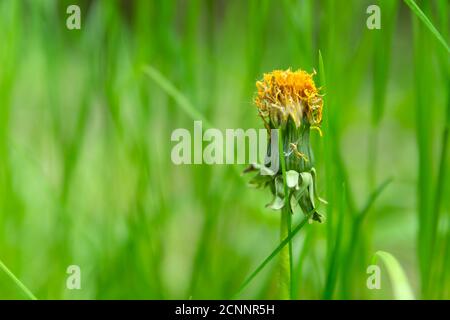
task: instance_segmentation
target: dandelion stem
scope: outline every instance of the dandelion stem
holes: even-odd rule
[[[291,270],[290,265],[291,257],[290,250],[292,246],[291,243],[293,242],[289,239],[289,245],[282,249],[280,253],[279,278],[280,276],[279,291],[279,299],[289,299],[291,295]],[[287,237],[289,233],[289,218],[290,212],[284,207],[281,214],[280,235],[280,240],[281,240]]]
[[[288,299],[292,298],[292,271],[293,267],[292,252],[292,241],[289,240],[288,246],[281,251],[280,256],[280,265],[279,270],[280,284],[279,282],[280,290],[280,299]],[[279,150],[283,179],[285,197],[284,199],[285,203],[281,213],[280,234],[280,239],[281,241],[287,237],[291,232],[291,212],[289,203],[288,188],[286,182],[286,167],[284,153],[283,135],[280,129],[278,133],[279,145]]]

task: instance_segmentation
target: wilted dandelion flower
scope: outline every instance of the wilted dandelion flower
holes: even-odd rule
[[[309,138],[311,129],[315,129],[322,135],[321,129],[323,102],[322,97],[313,80],[314,73],[310,74],[302,70],[293,71],[289,70],[277,70],[264,74],[263,79],[256,82],[257,93],[254,101],[268,131],[278,129],[282,137],[282,148],[284,154],[279,156],[279,161],[285,161],[286,175],[284,180],[281,170],[267,174],[267,168],[260,164],[254,164],[245,171],[259,171],[258,175],[251,180],[250,184],[261,187],[269,186],[275,199],[267,206],[277,210],[283,208],[288,202],[290,213],[299,205],[305,215],[310,215],[311,220],[322,221],[322,216],[316,211],[317,201],[325,202],[317,196],[316,187],[316,173]],[[278,150],[271,150],[270,145],[267,154]]]
[[[259,113],[266,123],[271,128],[278,128],[287,124],[288,120],[292,120],[297,129],[303,124],[307,124],[311,126],[319,128],[322,121],[322,113],[323,101],[321,96],[318,91],[312,78],[314,74],[309,74],[301,69],[294,72],[289,69],[285,71],[279,70],[264,74],[263,79],[256,82],[257,92],[255,103],[259,110]]]

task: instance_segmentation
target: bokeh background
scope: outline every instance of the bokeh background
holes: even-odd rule
[[[133,1],[0,0],[0,260],[40,299],[132,299],[275,298],[277,263],[274,258],[240,294],[235,295],[245,278],[278,246],[280,213],[264,208],[271,198],[269,191],[249,189],[248,178],[237,174],[244,166],[173,165],[170,156],[172,131],[177,128],[193,129],[193,120],[207,119],[215,128],[263,128],[252,101],[257,78],[274,69],[299,68],[320,73],[314,79],[326,78],[323,137],[313,134],[319,192],[330,204],[322,209],[327,222],[306,225],[293,239],[295,298],[303,299],[394,299],[394,282],[381,261],[382,289],[368,290],[366,270],[378,249],[391,253],[402,266],[416,298],[450,298],[450,208],[447,139],[450,120],[448,51],[402,1],[331,0],[231,1],[219,0]],[[416,1],[448,43],[449,4],[446,0]],[[27,297],[10,278],[0,269],[0,299],[22,299]],[[66,29],[66,7],[75,3],[81,7],[82,30]],[[66,289],[67,266],[79,264],[82,274],[82,290]],[[368,5],[377,4],[381,7],[381,30],[369,30],[366,25]],[[382,182],[393,178],[376,199],[372,195]],[[319,68],[319,49],[322,54],[324,69]]]

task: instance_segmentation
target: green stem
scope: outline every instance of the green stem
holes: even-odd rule
[[[29,299],[33,300],[37,300],[37,299],[29,289],[12,273],[0,259],[0,269],[2,269],[16,284],[26,295]]]
[[[289,239],[289,245],[280,252],[279,272],[280,282],[280,299],[292,299],[292,271],[293,267],[292,252],[292,241]],[[280,240],[285,239],[291,232],[291,213],[289,201],[289,191],[286,182],[286,166],[284,154],[284,146],[282,133],[280,129],[278,132],[280,161],[282,170],[284,188],[285,198],[285,203],[281,213],[280,234]]]
[[[289,245],[283,248],[280,253],[279,270],[279,277],[280,281],[279,286],[280,286],[279,290],[279,299],[289,299],[291,294],[291,272],[290,263],[291,257],[290,253],[291,241],[289,241]],[[283,207],[281,215],[280,238],[282,240],[288,236],[289,232],[288,226],[289,222],[289,218],[290,212]]]

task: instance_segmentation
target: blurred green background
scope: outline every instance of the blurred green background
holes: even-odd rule
[[[193,129],[194,119],[185,107],[192,107],[216,128],[264,128],[252,102],[257,78],[274,69],[299,68],[320,73],[314,79],[326,76],[323,139],[312,133],[320,193],[330,204],[322,209],[327,222],[307,225],[296,235],[293,241],[295,297],[302,299],[394,299],[394,282],[381,262],[381,290],[368,290],[366,270],[378,249],[391,253],[401,264],[417,298],[450,298],[450,208],[447,142],[449,119],[449,52],[402,1],[386,0],[280,0],[219,1],[205,0],[152,1],[0,0],[0,260],[40,299],[131,299],[276,298],[276,258],[238,295],[234,296],[245,279],[279,243],[279,213],[265,208],[271,197],[269,191],[248,189],[248,178],[235,174],[245,166],[174,165],[170,160],[172,130],[179,128]],[[449,4],[446,0],[416,1],[448,43],[449,25]],[[0,269],[0,299],[20,299],[27,298],[10,277]],[[77,3],[81,9],[81,30],[66,29],[66,7]],[[67,267],[74,264],[82,269],[81,291],[66,289]],[[366,8],[373,3],[381,7],[381,30],[368,30]],[[386,178],[394,179],[365,211],[373,192]],[[325,72],[319,68],[319,49],[322,53]],[[294,225],[302,217],[294,216]]]

